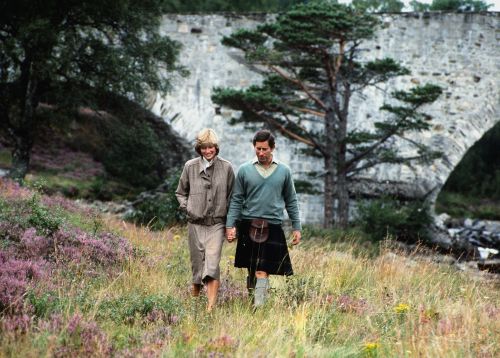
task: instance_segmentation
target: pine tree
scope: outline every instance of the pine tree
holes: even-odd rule
[[[309,153],[322,158],[324,165],[324,227],[346,227],[348,223],[349,203],[349,182],[353,181],[359,173],[382,163],[406,163],[431,160],[439,155],[424,146],[405,137],[407,133],[429,129],[429,116],[418,111],[424,104],[432,102],[440,95],[442,89],[432,84],[392,93],[394,100],[381,108],[387,115],[384,121],[376,122],[372,131],[348,131],[348,124],[351,119],[349,111],[352,96],[371,86],[376,86],[398,76],[410,74],[408,70],[389,58],[365,61],[361,58],[362,43],[372,37],[378,24],[376,17],[348,6],[331,2],[313,2],[300,5],[279,16],[274,22],[260,25],[254,30],[239,30],[224,39],[222,44],[244,50],[246,60],[260,70],[264,77],[262,85],[255,85],[243,90],[228,88],[215,88],[212,97],[213,102],[242,112],[241,117],[232,119],[232,123],[244,122],[265,123],[290,139],[305,144],[309,149]],[[415,146],[414,156],[400,156],[394,140],[397,136]]]

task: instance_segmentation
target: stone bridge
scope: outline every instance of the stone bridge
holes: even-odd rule
[[[397,89],[407,89],[416,84],[433,83],[444,87],[444,93],[437,101],[424,110],[433,116],[433,129],[414,138],[444,153],[443,158],[428,166],[382,166],[367,173],[353,188],[353,192],[371,195],[393,191],[411,198],[429,194],[435,198],[450,174],[470,147],[499,121],[500,84],[500,13],[404,13],[380,15],[383,24],[375,39],[365,44],[367,58],[392,57],[411,70],[412,74],[386,84],[384,88],[367,90],[362,96],[353,98],[350,112],[352,128],[368,126],[382,115],[378,109],[389,96],[390,92]],[[162,33],[183,43],[180,61],[192,72],[189,78],[175,79],[172,93],[165,97],[152,95],[150,105],[153,111],[165,119],[181,136],[191,141],[202,127],[213,127],[221,138],[221,155],[232,162],[235,168],[252,157],[251,138],[254,131],[240,125],[231,127],[227,122],[235,114],[228,109],[216,108],[210,99],[212,88],[216,86],[246,87],[261,80],[260,76],[245,64],[240,51],[221,46],[220,39],[239,28],[251,28],[268,19],[272,15],[220,15],[209,14],[205,15],[173,15],[163,18]],[[322,172],[322,162],[303,157],[297,153],[298,145],[278,137],[276,153],[279,158],[290,165],[298,177],[308,172]],[[323,206],[321,196],[300,194],[301,218],[306,222],[312,223],[321,221]],[[401,151],[407,150],[402,143]]]

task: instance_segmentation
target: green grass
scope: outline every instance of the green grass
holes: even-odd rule
[[[80,198],[91,200],[105,200],[103,201],[130,199],[135,197],[138,193],[137,189],[123,182],[108,176],[106,178],[100,177],[95,177],[90,179],[80,179],[71,176],[72,172],[80,172],[85,169],[80,166],[79,163],[71,163],[59,170],[52,168],[46,168],[36,165],[36,170],[31,170],[25,178],[26,185],[37,186],[44,192],[48,194],[52,194],[59,193],[67,197],[75,199]],[[10,150],[3,147],[0,151],[0,168],[9,169],[11,165],[11,155]]]
[[[500,220],[500,203],[492,200],[478,198],[450,192],[441,192],[436,203],[436,211],[439,213],[446,213],[453,217],[460,218],[465,218],[465,217],[482,219],[487,220]]]
[[[224,243],[221,261],[221,288],[217,308],[209,314],[205,310],[207,302],[205,294],[195,299],[190,296],[191,271],[186,226],[175,227],[161,231],[154,231],[125,222],[115,217],[71,211],[44,206],[41,195],[32,196],[0,184],[0,219],[21,222],[17,210],[31,209],[31,216],[25,216],[40,228],[51,226],[55,222],[62,227],[76,226],[88,232],[114,232],[127,239],[133,245],[133,252],[115,267],[88,265],[72,262],[53,271],[47,279],[29,288],[24,297],[33,307],[29,313],[30,325],[26,331],[6,330],[8,318],[5,312],[0,312],[0,357],[49,357],[53,356],[98,357],[130,356],[191,357],[268,357],[492,357],[500,355],[500,280],[461,271],[449,265],[435,263],[428,257],[391,251],[388,243],[373,244],[356,229],[347,232],[307,226],[303,229],[304,242],[290,250],[295,275],[289,278],[272,276],[270,296],[265,306],[255,312],[245,289],[246,270],[233,268],[235,244]],[[4,226],[0,249],[7,250],[2,244],[20,245],[23,239],[10,242]]]
[[[98,276],[89,276],[76,268],[69,272],[57,274],[52,278],[57,285],[49,294],[33,298],[46,318],[55,313],[60,315],[67,328],[75,314],[81,315],[81,329],[85,329],[87,322],[95,322],[117,356],[128,352],[135,356],[149,354],[162,357],[197,356],[251,357],[256,356],[290,357],[409,357],[432,356],[449,357],[496,356],[500,355],[500,342],[496,338],[500,332],[500,286],[495,281],[477,280],[448,266],[441,266],[415,256],[406,256],[378,247],[379,255],[374,255],[374,247],[366,250],[361,241],[332,239],[329,232],[305,230],[306,238],[301,245],[291,250],[295,275],[288,279],[272,276],[270,299],[264,307],[254,312],[245,290],[245,271],[233,267],[235,244],[225,244],[221,261],[222,283],[218,306],[210,315],[205,312],[206,297],[194,299],[189,296],[190,270],[186,228],[182,227],[154,232],[106,216],[101,222],[104,228],[120,233],[134,244],[136,254],[116,273],[111,276],[104,271]],[[68,346],[74,356],[87,356],[79,336],[65,330],[53,331],[37,326],[23,334],[0,333],[0,356],[50,356]],[[92,340],[93,356],[101,357],[111,356]],[[154,310],[163,314],[155,318]]]

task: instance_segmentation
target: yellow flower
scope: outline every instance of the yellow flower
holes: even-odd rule
[[[230,261],[234,261],[235,260],[235,256],[231,256],[233,255],[229,256],[228,258]]]
[[[407,304],[401,303],[394,307],[394,311],[399,314],[402,314],[407,312],[408,310],[409,312],[410,306]]]
[[[180,235],[174,235],[173,238],[175,240],[179,240],[181,238]]]
[[[368,353],[376,351],[380,346],[380,344],[375,342],[366,342],[364,345],[363,350]]]

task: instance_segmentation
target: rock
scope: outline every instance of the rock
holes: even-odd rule
[[[466,218],[463,223],[464,226],[467,227],[472,227],[474,223],[474,221],[472,219],[468,218]]]
[[[500,273],[500,259],[495,259],[497,260],[485,260],[481,262],[478,262],[478,268],[481,270],[485,270],[494,273]]]
[[[445,230],[447,226],[447,224],[451,217],[447,214],[445,213],[439,214],[441,215],[436,216],[434,222],[437,227],[442,230]]]
[[[464,229],[460,228],[451,228],[447,230],[447,231],[450,236],[450,237],[454,237],[461,233]]]
[[[481,259],[486,259],[491,255],[497,255],[499,252],[499,250],[487,248],[482,247],[478,247],[478,249],[480,256]]]

